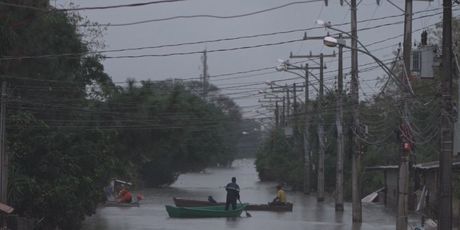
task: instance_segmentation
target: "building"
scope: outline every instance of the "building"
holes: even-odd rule
[[[411,177],[409,181],[411,190],[409,196],[409,210],[416,211],[425,216],[436,219],[437,213],[438,194],[439,172],[439,162],[437,161],[414,164],[411,169]],[[398,165],[386,165],[384,166],[375,166],[366,168],[366,172],[382,172],[384,175],[384,179],[383,190],[378,194],[379,196],[378,200],[386,206],[392,209],[396,209],[398,202],[399,169]],[[459,200],[454,194],[453,201],[453,217],[456,219],[460,219],[459,209],[460,210]],[[460,160],[458,159],[453,161],[452,168],[455,175],[460,175]]]

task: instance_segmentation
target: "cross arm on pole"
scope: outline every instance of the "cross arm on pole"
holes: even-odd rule
[[[336,57],[336,54],[334,50],[332,54],[327,54],[313,55],[311,51],[308,55],[293,55],[291,51],[290,55],[290,58],[320,58],[321,56],[326,58],[327,57]],[[324,40],[324,37],[323,38]]]

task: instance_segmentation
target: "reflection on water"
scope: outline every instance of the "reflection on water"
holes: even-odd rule
[[[293,212],[279,213],[249,211],[252,216],[249,218],[243,213],[241,218],[178,219],[169,218],[164,207],[167,204],[173,204],[172,197],[194,198],[205,200],[210,194],[218,201],[224,201],[225,197],[224,187],[234,175],[241,188],[241,198],[242,202],[259,203],[265,203],[273,199],[276,191],[274,183],[265,183],[259,182],[254,166],[254,160],[249,160],[239,160],[235,161],[232,168],[226,169],[214,168],[208,169],[201,173],[191,173],[180,176],[177,182],[168,188],[156,189],[148,189],[141,191],[145,197],[139,208],[126,208],[108,207],[98,209],[96,214],[85,221],[83,230],[112,230],[177,229],[181,230],[194,229],[212,230],[219,229],[261,229],[265,230],[280,229],[298,230],[303,229],[313,230],[317,229],[326,230],[394,229],[395,220],[392,213],[379,205],[369,204],[363,204],[363,214],[364,224],[355,226],[351,222],[351,207],[350,203],[345,203],[345,212],[336,214],[334,202],[331,198],[319,204],[314,196],[306,196],[299,192],[287,192],[288,200],[294,203]]]

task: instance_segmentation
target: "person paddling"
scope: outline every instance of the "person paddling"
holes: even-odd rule
[[[272,203],[270,204],[273,205],[285,205],[286,203],[286,196],[285,192],[282,188],[282,185],[279,185],[275,188],[277,188],[277,194]]]
[[[228,210],[230,204],[232,205],[232,209],[235,210],[236,208],[237,200],[240,199],[240,195],[239,194],[240,190],[239,186],[236,182],[236,178],[234,177],[231,178],[231,183],[228,183],[225,188],[227,192],[225,210]]]

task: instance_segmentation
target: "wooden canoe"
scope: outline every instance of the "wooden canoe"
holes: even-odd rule
[[[246,208],[246,210],[251,211],[263,211],[288,212],[292,211],[293,207],[293,203],[286,203],[286,205],[282,205],[260,204],[249,204]],[[174,197],[173,199],[176,206],[179,207],[190,207],[211,206],[218,206],[225,205],[225,203],[224,202],[212,203],[208,201],[202,200],[195,200],[179,198]]]
[[[115,201],[106,201],[104,204],[105,207],[139,207],[140,205],[138,201],[133,202],[129,203],[122,203]]]
[[[235,210],[230,209],[226,211],[224,205],[215,206],[193,207],[176,207],[168,205],[165,206],[169,216],[175,218],[199,218],[222,217],[239,217],[244,209],[246,208],[247,204],[239,204]]]
[[[263,204],[249,204],[246,210],[255,211],[265,211],[284,212],[292,212],[293,206],[293,204],[288,202],[289,203],[287,203],[283,205]]]

